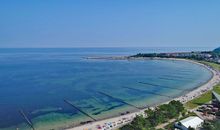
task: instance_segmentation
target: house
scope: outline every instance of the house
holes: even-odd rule
[[[216,107],[220,108],[220,95],[217,93],[213,91],[212,92],[212,104],[215,108]]]
[[[204,121],[198,117],[196,116],[192,116],[187,118],[186,118],[182,120],[181,121],[174,124],[175,130],[188,130],[190,128],[194,128],[195,130],[199,129],[202,125]]]

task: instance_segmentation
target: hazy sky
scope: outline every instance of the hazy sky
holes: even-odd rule
[[[0,0],[0,47],[105,47],[109,46],[114,47],[123,46],[170,47],[192,46],[213,47],[220,46],[220,0]]]

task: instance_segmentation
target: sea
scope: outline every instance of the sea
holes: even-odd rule
[[[0,48],[0,130],[14,130],[18,128],[21,130],[28,130],[33,127],[37,130],[48,130],[52,129],[56,130],[71,127],[87,121],[98,120],[115,116],[129,112],[135,111],[139,108],[150,106],[163,102],[171,100],[173,98],[188,92],[205,83],[212,77],[212,73],[205,68],[199,65],[184,61],[164,60],[116,60],[94,59],[88,59],[85,57],[98,56],[121,56],[134,55],[138,53],[178,52],[193,51],[210,50],[213,48],[167,47],[137,47],[127,48],[112,47],[108,48]]]

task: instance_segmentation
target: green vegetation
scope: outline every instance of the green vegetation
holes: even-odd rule
[[[215,69],[220,71],[220,64],[215,63],[211,62],[204,61],[200,61],[198,62],[209,66]]]
[[[165,58],[176,58],[174,56],[168,55],[166,54],[168,53],[139,53],[130,57],[148,57],[152,58],[156,57]]]
[[[177,119],[174,121],[179,121],[180,119],[185,118],[188,116],[194,115],[196,113],[191,113],[185,114],[187,113],[184,109],[183,105],[180,102],[176,101],[172,101],[168,104],[159,106],[158,108],[154,110],[150,110],[150,109],[144,112],[147,114],[147,117],[145,118],[141,116],[137,116],[130,124],[124,126],[119,130],[154,130],[157,125],[164,123],[169,121],[167,120],[173,119]],[[154,53],[142,54],[140,53],[130,57],[147,57],[154,58],[152,57],[171,58],[182,58],[194,60],[201,63],[209,66],[216,70],[220,70],[220,64],[216,62],[219,59],[220,55],[220,48],[216,48],[213,52],[209,52],[193,53],[195,52],[187,53],[190,55],[181,55],[181,52],[178,56],[172,55],[167,54],[169,53]],[[199,106],[200,105],[207,103],[212,100],[212,96],[211,91],[209,91],[199,97],[192,100],[186,103],[185,106],[187,108],[192,109]],[[219,130],[220,128],[220,121],[214,122],[208,122],[204,123],[203,128],[206,130]],[[214,91],[219,94],[220,94],[220,84],[219,84],[215,86],[214,85],[213,92]],[[164,128],[169,129],[173,129],[173,126],[174,122],[172,121],[173,122],[169,124]],[[204,54],[211,54],[211,58],[205,57],[209,55],[202,55]],[[181,113],[181,118],[178,118],[179,117]]]
[[[139,53],[135,55],[129,57],[144,57],[153,58],[157,57],[162,58],[181,58],[194,60],[201,61],[206,61],[215,63],[219,63],[220,57],[220,47],[212,51],[199,51],[193,52],[195,51],[189,52],[183,52],[171,53],[173,52],[169,53]]]
[[[211,91],[209,91],[203,94],[199,97],[192,100],[186,103],[185,105],[188,109],[192,109],[198,107],[198,106],[206,103],[210,101],[211,101],[212,98]],[[214,86],[213,90],[219,94],[220,94],[220,84],[219,84],[215,86]]]
[[[205,122],[202,127],[203,127],[204,130],[219,130],[220,128],[220,121],[218,120],[216,121],[209,122],[211,121],[205,121]]]
[[[195,60],[204,61],[208,61],[209,55],[214,56],[213,58],[218,56],[217,55],[211,51],[206,51],[202,52],[188,52],[172,53],[139,53],[135,55],[129,57],[144,57],[153,58],[157,57],[162,58],[181,58]]]
[[[211,91],[206,92],[208,93],[203,94],[199,97],[192,100],[186,103],[185,105],[188,109],[192,109],[198,107],[198,106],[206,103],[210,101],[211,101]]]
[[[209,91],[203,94],[199,97],[192,100],[186,103],[185,106],[190,109],[192,109],[199,106],[200,105],[204,104],[210,101],[211,101],[212,97],[211,95],[211,91]],[[217,70],[220,70],[220,64],[210,62],[204,61],[198,61],[201,63],[209,66]],[[219,84],[215,86],[214,86],[213,90],[219,94],[220,94],[220,84]]]
[[[213,52],[216,53],[220,54],[220,47],[215,49],[214,48]]]
[[[154,110],[149,109],[144,112],[148,115],[147,116],[145,119],[143,116],[138,116],[129,124],[124,126],[119,130],[154,130],[156,126],[162,123],[164,123],[171,119],[178,118],[180,115],[184,110],[183,104],[178,101],[172,101],[168,104],[165,104],[158,107]]]
[[[192,112],[184,110],[185,111],[187,112],[182,112],[182,117],[181,117],[170,123],[163,128],[166,130],[174,130],[175,129],[174,126],[175,123],[180,121],[188,117],[193,116],[198,116],[193,112]],[[184,115],[184,113],[185,113],[185,114]]]

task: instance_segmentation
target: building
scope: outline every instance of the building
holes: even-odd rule
[[[204,121],[198,117],[196,116],[192,116],[187,118],[186,118],[182,120],[179,122],[175,123],[174,128],[175,126],[175,130],[188,130],[188,128],[195,128],[193,129],[198,130],[202,125]]]
[[[216,107],[220,108],[220,95],[217,93],[213,91],[212,92],[212,104],[215,108]]]

